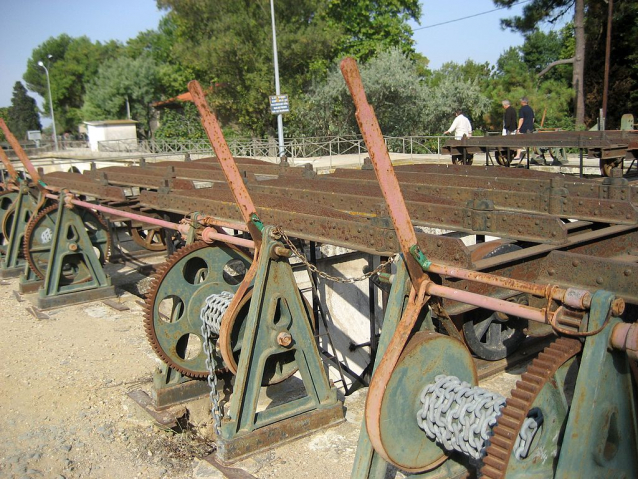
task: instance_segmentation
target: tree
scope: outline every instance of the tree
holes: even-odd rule
[[[8,113],[9,107],[0,107],[0,119],[4,120],[5,122],[9,121],[8,117]],[[6,139],[2,130],[0,130],[0,142],[6,141]]]
[[[181,62],[174,46],[178,41],[178,28],[171,16],[163,16],[157,29],[143,32],[128,41],[124,53],[131,58],[137,58],[144,54],[149,54],[157,65],[160,91],[167,97],[174,97],[186,91],[188,82],[196,77],[195,71],[188,62]]]
[[[374,56],[379,52],[396,46],[404,53],[410,55],[414,54],[414,41],[412,37],[412,30],[408,23],[410,19],[419,22],[421,14],[421,7],[418,0],[330,0],[328,4],[327,14],[332,24],[342,29],[345,34],[339,47],[339,55],[351,55],[362,61],[366,61]]]
[[[606,123],[606,128],[619,128],[621,114],[630,113],[638,116],[638,48],[638,2],[616,1],[613,4],[612,37],[610,57],[609,86]],[[586,67],[587,75],[585,79],[587,116],[588,122],[595,123],[599,110],[602,107],[604,64],[606,47],[608,4],[601,1],[589,3],[586,20],[587,44]]]
[[[397,136],[416,134],[422,131],[424,122],[423,107],[427,92],[417,72],[417,65],[405,56],[397,47],[373,57],[368,63],[360,65],[361,76],[366,89],[367,96],[374,109],[384,135]],[[342,75],[337,65],[333,65],[325,81],[317,82],[308,93],[300,99],[301,103],[290,122],[293,134],[308,136],[326,136],[359,134],[359,128],[356,122],[354,106]],[[387,75],[390,70],[393,75]]]
[[[210,100],[223,124],[231,125],[257,136],[274,133],[276,124],[274,115],[270,114],[268,96],[274,94],[274,80],[270,4],[268,0],[243,1],[229,0],[156,0],[159,7],[168,10],[167,19],[175,27],[170,57],[187,66],[197,79],[214,87]],[[408,18],[419,19],[420,9],[418,0],[385,0],[365,1],[343,0],[277,0],[275,7],[279,66],[282,92],[289,95],[292,108],[296,108],[299,96],[315,81],[325,79],[328,68],[338,57],[349,54],[365,59],[390,46],[397,46],[405,52],[414,53]]]
[[[194,0],[187,2],[176,0],[158,0],[158,7],[169,10],[167,15],[176,26],[172,55],[182,63],[191,67],[196,78],[206,85],[214,85],[210,101],[223,123],[233,124],[257,136],[275,132],[275,120],[269,109],[269,95],[275,94],[270,9],[268,0],[241,2],[233,0]],[[284,0],[278,3],[276,11],[277,36],[282,92],[295,95],[308,85],[314,72],[323,70],[332,56],[340,32],[326,22],[324,2],[317,0]]]
[[[42,127],[39,118],[37,105],[35,100],[27,94],[27,90],[22,83],[18,81],[14,86],[11,106],[8,109],[8,126],[16,138],[23,140],[27,140],[27,131],[32,130],[40,130]]]
[[[139,122],[139,129],[141,134],[148,137],[150,133],[150,123],[152,116],[151,103],[159,98],[159,71],[156,64],[149,54],[144,54],[135,60],[124,56],[109,61],[101,66],[97,75],[86,88],[82,113],[84,120],[91,120],[124,119],[127,113],[127,99],[129,104],[132,118]]]
[[[509,99],[516,107],[516,102],[523,96],[528,97],[531,106],[535,109],[537,127],[545,117],[543,127],[550,128],[573,129],[574,125],[571,107],[573,92],[570,82],[559,74],[556,79],[549,76],[539,78],[537,74],[538,69],[542,67],[544,62],[550,61],[551,57],[546,57],[541,60],[537,57],[528,55],[526,60],[525,52],[533,50],[526,42],[536,43],[540,40],[537,36],[528,36],[525,43],[520,47],[511,47],[502,54],[497,61],[496,68],[484,92],[491,100],[491,106],[487,123],[490,130],[500,131],[502,127],[503,110],[501,104],[504,99]]]
[[[29,90],[36,92],[44,98],[44,108],[45,116],[49,115],[49,101],[46,76],[44,69],[37,64],[41,60],[49,70],[52,100],[56,119],[56,125],[59,131],[76,131],[81,119],[80,110],[82,106],[86,86],[96,75],[101,64],[108,59],[113,58],[122,51],[123,46],[114,41],[103,44],[99,42],[94,43],[86,36],[75,38],[63,34],[57,37],[50,38],[33,50],[31,57],[27,62],[27,68],[23,78],[26,82]]]
[[[440,134],[450,123],[455,108],[463,108],[471,118],[481,119],[488,110],[490,101],[481,93],[477,79],[468,80],[458,76],[449,76],[431,87],[419,74],[419,65],[396,47],[380,53],[359,68],[368,98],[373,106],[383,133],[387,136],[401,136],[431,134]],[[334,65],[325,81],[315,85],[310,92],[302,98],[302,103],[291,122],[294,134],[310,136],[324,136],[358,134],[359,130],[355,118],[353,104],[340,71]]]
[[[585,30],[585,0],[532,0],[523,8],[523,15],[501,20],[502,26],[525,33],[532,32],[537,29],[538,24],[544,22],[555,23],[565,15],[573,8],[573,15],[575,46],[574,57],[558,60],[553,64],[568,63],[573,63],[572,84],[575,94],[575,117],[577,127],[584,126],[585,112],[584,79],[586,41]],[[493,0],[496,5],[510,7],[519,2],[515,0]]]
[[[179,109],[166,108],[161,112],[160,125],[154,135],[156,139],[186,140],[207,139],[206,134],[202,126],[200,116],[196,107],[193,103],[187,102]]]

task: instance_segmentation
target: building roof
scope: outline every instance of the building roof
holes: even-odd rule
[[[103,126],[124,125],[134,125],[138,123],[137,121],[133,120],[105,120],[101,121],[85,121],[84,124],[91,126]]]

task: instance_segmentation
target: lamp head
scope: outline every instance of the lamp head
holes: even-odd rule
[[[39,61],[38,64],[40,67],[44,67],[44,63],[41,61]]]

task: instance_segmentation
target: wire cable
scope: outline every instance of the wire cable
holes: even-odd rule
[[[468,19],[487,14],[500,10],[513,7],[514,6],[526,3],[528,3],[533,0],[522,0],[512,4],[508,6],[504,6],[500,7],[487,11],[467,16],[456,19],[443,22],[431,25],[421,26],[423,27],[414,28],[411,30],[415,31],[432,28]]]

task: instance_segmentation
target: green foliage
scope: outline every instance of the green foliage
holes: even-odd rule
[[[421,130],[423,122],[423,104],[426,92],[420,81],[415,63],[409,60],[397,47],[389,51],[381,53],[366,64],[359,66],[369,102],[373,105],[382,130],[385,135],[402,135],[416,134]],[[292,136],[326,136],[359,134],[354,112],[354,106],[338,66],[334,64],[325,81],[316,83],[307,95],[302,97],[289,123]]]
[[[0,107],[0,119],[4,119],[5,123],[9,121],[8,119],[9,117],[8,115],[9,107]],[[6,139],[2,130],[0,130],[0,142],[2,142],[6,141]]]
[[[275,94],[270,9],[268,0],[241,2],[233,0],[193,0],[189,2],[174,0],[158,0],[158,6],[169,10],[167,15],[176,27],[172,53],[183,64],[189,65],[199,82],[215,86],[209,100],[224,124],[233,123],[258,137],[275,131],[276,120],[269,110],[269,95]],[[325,69],[333,54],[340,32],[326,22],[324,2],[317,0],[283,0],[277,3],[276,17],[279,64],[282,92],[294,96],[308,85],[313,75]]]
[[[124,54],[134,59],[149,53],[157,64],[160,89],[164,97],[173,97],[185,92],[189,81],[195,78],[195,71],[188,63],[184,62],[176,55],[174,45],[178,42],[177,27],[170,16],[166,16],[161,19],[157,30],[149,30],[141,33],[136,37],[128,41]]]
[[[155,62],[149,54],[145,53],[135,59],[124,56],[111,60],[103,64],[94,80],[87,86],[84,105],[82,109],[82,115],[85,120],[113,120],[126,118],[126,103],[128,98],[131,114],[131,119],[138,121],[138,128],[143,136],[148,136],[150,132],[150,122],[152,115],[151,103],[159,98],[159,71]]]
[[[160,120],[160,125],[153,136],[157,139],[186,140],[206,139],[207,137],[201,123],[199,114],[194,104],[186,102],[181,109],[164,108],[161,113]]]
[[[539,23],[546,22],[553,24],[563,19],[565,15],[571,17],[573,9],[574,0],[532,0],[524,6],[522,16],[515,16],[510,18],[502,19],[501,24],[504,28],[508,28],[517,31],[528,33],[537,30]],[[509,8],[515,4],[520,3],[520,0],[493,0],[497,6],[504,6]]]
[[[37,105],[35,100],[27,94],[27,90],[22,83],[18,81],[14,86],[11,106],[8,109],[8,126],[15,137],[19,140],[27,140],[27,131],[32,130],[40,130],[42,127],[39,118]]]
[[[403,53],[410,55],[414,53],[414,41],[412,37],[412,30],[408,23],[409,19],[419,21],[421,14],[421,6],[417,0],[329,0],[327,14],[331,24],[343,30],[345,35],[339,46],[339,52],[340,56],[350,55],[362,61],[368,61],[379,52],[394,47],[399,48]]]
[[[625,113],[631,113],[638,118],[638,2],[621,1],[614,2],[610,62],[609,85],[606,128],[619,128],[621,116]],[[602,106],[604,65],[607,29],[606,25],[608,5],[601,0],[596,2],[590,2],[586,23],[587,39],[586,58],[587,74],[585,79],[586,105],[588,124],[595,124],[598,115],[598,111]]]
[[[471,118],[481,118],[489,107],[489,101],[481,94],[477,79],[467,80],[457,75],[441,79],[431,88],[420,76],[416,63],[405,56],[399,48],[382,52],[360,67],[361,74],[368,99],[373,106],[382,131],[387,136],[397,136],[439,134],[450,124],[454,109],[459,107],[465,110]],[[334,66],[325,81],[317,84],[303,99],[290,123],[292,135],[322,136],[360,134],[356,123],[353,104],[340,71]]]
[[[122,46],[113,40],[103,45],[99,42],[94,43],[86,36],[75,38],[63,34],[57,37],[50,38],[33,50],[32,54],[27,63],[27,69],[23,77],[29,89],[38,93],[44,98],[44,113],[47,117],[50,111],[45,70],[37,64],[41,60],[49,70],[52,98],[58,131],[76,131],[81,119],[80,111],[87,84],[96,76],[100,65],[105,61],[114,57],[121,53]]]

